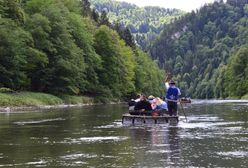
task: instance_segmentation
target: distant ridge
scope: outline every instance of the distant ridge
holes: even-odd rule
[[[186,96],[205,99],[214,98],[248,98],[248,19],[248,0],[229,0],[225,3],[223,0],[219,0],[211,4],[207,4],[195,12],[189,13],[170,24],[166,25],[160,37],[151,48],[150,52],[153,59],[158,61],[160,65],[173,73],[173,76],[179,86]]]
[[[169,23],[177,17],[181,16],[185,13],[183,11],[176,9],[169,9],[158,7],[150,7],[152,6],[144,7],[139,7],[136,5],[125,2],[121,2],[112,0],[89,0],[93,8],[100,12],[104,10],[108,12],[108,16],[111,22],[113,23],[117,21],[121,23],[124,26],[128,26],[130,30],[133,35],[136,42],[144,51],[147,51],[149,46],[151,45],[151,42],[155,40],[162,30],[165,24]]]

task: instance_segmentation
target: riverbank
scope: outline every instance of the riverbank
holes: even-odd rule
[[[0,93],[0,112],[5,112],[24,111],[28,111],[42,109],[61,108],[86,106],[87,105],[93,105],[106,103],[111,101],[102,98],[96,97],[79,96],[63,95],[57,96],[45,93],[29,92],[17,92],[13,93]]]
[[[240,99],[244,99],[248,100],[248,94],[247,94],[241,97],[243,98]]]

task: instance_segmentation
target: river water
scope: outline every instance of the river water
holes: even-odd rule
[[[48,110],[32,112],[4,113],[0,113],[0,167],[14,167],[18,168],[25,167],[49,167],[53,168],[60,167],[81,167],[90,168],[97,167],[101,168],[116,167],[124,168],[135,167],[228,167],[247,167],[248,163],[248,101],[194,101],[191,106],[186,107],[187,123],[182,112],[178,125],[150,125],[128,126],[122,125],[121,120],[122,114],[126,112],[127,107],[124,105],[116,105],[96,106],[58,110]]]

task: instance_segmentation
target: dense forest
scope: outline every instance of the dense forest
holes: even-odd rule
[[[163,92],[162,82],[163,78],[163,74],[149,56],[135,46],[130,32],[112,27],[105,13],[99,14],[90,8],[90,3],[86,0],[0,0],[0,87],[9,88],[15,90],[25,90],[58,94],[101,96],[109,98],[121,98],[140,93],[152,93],[160,96]]]
[[[147,51],[152,42],[155,40],[163,29],[165,24],[169,23],[176,18],[184,14],[184,12],[177,9],[168,9],[157,7],[139,7],[135,5],[124,2],[122,2],[111,0],[90,0],[92,6],[96,11],[100,12],[104,11],[107,12],[108,17],[111,23],[116,24],[114,23],[118,22],[124,27],[128,27],[133,35],[135,40],[138,45],[142,50]]]
[[[197,98],[225,98],[236,97],[234,98],[248,97],[248,26],[248,0],[227,0],[227,2],[219,1],[204,6],[195,12],[193,11],[175,20],[173,23],[166,25],[160,37],[151,48],[150,51],[152,58],[158,61],[163,68],[168,72],[172,73],[174,78],[185,95]]]

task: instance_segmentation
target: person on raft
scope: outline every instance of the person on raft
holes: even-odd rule
[[[140,101],[135,104],[134,110],[136,111],[143,112],[147,111],[151,111],[152,109],[150,102],[146,100],[146,96],[145,95],[141,95],[140,100]]]
[[[168,107],[168,111],[170,116],[176,116],[177,114],[177,106],[178,98],[181,94],[180,90],[177,86],[176,88],[176,83],[172,80],[171,79],[169,83],[167,82],[166,81],[165,86],[167,90],[166,95],[166,99]]]

